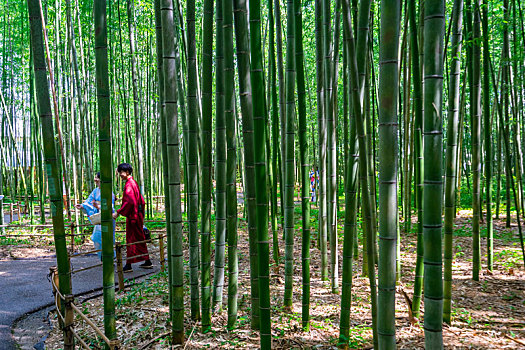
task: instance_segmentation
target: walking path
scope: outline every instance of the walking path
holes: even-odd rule
[[[47,276],[49,272],[49,267],[57,265],[55,255],[46,257],[21,259],[13,260],[0,260],[0,317],[0,350],[6,350],[17,349],[11,331],[12,326],[15,321],[25,315],[53,304],[52,286]],[[74,274],[72,278],[73,293],[77,295],[91,292],[102,289],[102,266]],[[72,268],[77,269],[94,265],[100,262],[96,255],[88,255],[72,259]],[[128,279],[136,278],[159,271],[158,261],[153,260],[155,266],[154,270],[144,270],[134,266],[134,272],[124,275]]]

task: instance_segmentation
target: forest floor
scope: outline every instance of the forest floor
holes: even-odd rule
[[[486,246],[485,227],[482,223],[482,257],[483,269],[480,273],[479,281],[472,281],[472,266],[471,211],[461,209],[455,223],[452,305],[452,326],[445,325],[443,331],[445,349],[512,349],[525,348],[525,274],[516,225],[505,229],[504,216],[494,222],[494,270],[490,273],[486,268]],[[284,288],[284,266],[282,262],[277,272],[273,266],[271,278],[272,334],[274,349],[331,349],[336,347],[339,333],[340,295],[332,294],[329,282],[321,282],[320,277],[320,253],[316,246],[316,235],[313,229],[311,256],[311,329],[307,333],[301,330],[301,275],[300,246],[301,242],[300,215],[296,213],[298,222],[296,226],[294,280],[294,313],[285,313],[282,307]],[[117,332],[124,349],[169,349],[168,298],[166,273],[160,273],[125,291],[116,293],[117,317]],[[219,348],[255,348],[259,346],[259,333],[250,329],[250,295],[248,242],[245,219],[240,219],[239,225],[239,307],[237,327],[229,332],[226,328],[227,312],[215,314],[212,319],[212,331],[202,334],[199,324],[189,320],[189,290],[186,289],[186,349]],[[396,338],[399,349],[424,349],[423,315],[415,325],[410,324],[407,303],[402,290],[412,299],[416,247],[415,224],[409,232],[401,234],[401,251],[402,273],[396,296]],[[351,313],[350,348],[363,349],[372,348],[372,338],[368,277],[361,277],[362,256],[354,260]],[[103,326],[103,301],[102,297],[84,302],[81,307],[84,313],[99,325]],[[85,323],[77,320],[75,328],[87,343],[96,348],[102,344]],[[45,343],[48,349],[62,348],[62,335],[55,315],[51,315],[52,323],[56,326]],[[189,262],[186,240],[185,263]],[[280,257],[284,254],[283,244],[280,248]],[[225,288],[223,306],[227,305]],[[342,218],[338,230],[342,235]],[[343,241],[340,237],[340,258]]]

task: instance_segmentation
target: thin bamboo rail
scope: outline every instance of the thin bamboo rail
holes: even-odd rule
[[[57,310],[57,314],[62,322],[62,326],[67,332],[69,337],[76,338],[85,349],[90,349],[90,348],[73,329],[74,323],[74,313],[77,313],[81,319],[89,325],[93,330],[108,346],[110,350],[115,350],[119,348],[120,342],[116,339],[110,340],[99,327],[94,324],[74,303],[74,296],[72,295],[63,296],[59,291],[58,284],[57,271],[55,267],[51,267],[50,270],[52,287],[55,298],[55,306]],[[65,315],[61,315],[61,300],[65,300]],[[66,345],[67,340],[65,338],[65,348],[67,345],[72,346],[72,341]]]
[[[107,338],[105,334],[85,315],[82,312],[74,303],[71,303],[71,306],[74,312],[76,312],[80,317],[83,320],[90,326],[92,327],[94,331],[98,334],[107,345],[110,345],[111,342],[109,338]]]
[[[82,347],[83,348],[89,350],[91,349],[82,339],[73,329],[72,332],[72,333],[75,338],[79,342]]]
[[[103,264],[101,263],[99,264],[94,265],[79,269],[75,270],[73,270],[72,269],[71,274],[76,274],[76,273],[92,269],[96,267],[102,266]]]

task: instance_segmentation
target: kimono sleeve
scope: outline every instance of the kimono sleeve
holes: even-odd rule
[[[121,208],[116,212],[120,215],[127,217],[131,216],[133,213],[135,202],[133,194],[133,190],[131,186],[129,186],[127,182],[126,184],[122,198],[122,203]]]
[[[95,201],[97,189],[94,189],[89,196],[82,205],[83,208],[86,213],[87,216],[90,216],[98,212],[98,211],[93,205],[93,201]]]

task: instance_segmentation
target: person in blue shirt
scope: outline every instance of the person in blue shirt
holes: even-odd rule
[[[81,204],[74,205],[78,209],[83,209],[86,214],[88,218],[93,215],[100,212],[101,193],[100,190],[100,172],[97,172],[94,179],[96,187],[91,193],[87,199]],[[93,233],[90,237],[94,244],[95,249],[98,250],[97,255],[101,260],[102,240],[102,236],[101,225],[94,225]],[[115,220],[113,220],[113,244],[115,241]],[[115,196],[116,195],[112,194],[112,205],[114,208],[115,200]]]

